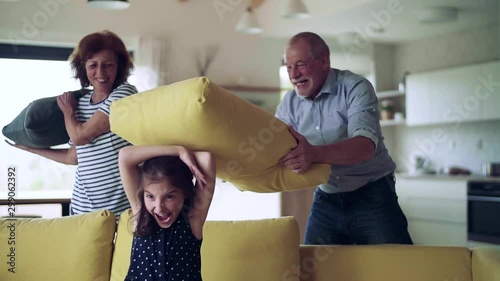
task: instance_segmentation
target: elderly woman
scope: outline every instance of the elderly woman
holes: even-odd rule
[[[137,93],[135,86],[128,84],[127,80],[133,68],[130,55],[121,39],[115,34],[109,31],[104,31],[86,35],[74,50],[69,59],[75,78],[79,80],[83,89],[91,86],[91,90],[77,101],[69,91],[58,97],[57,102],[64,115],[65,124],[70,140],[68,149],[39,149],[16,144],[14,146],[64,164],[77,165],[71,204],[71,215],[85,213],[100,209],[107,209],[118,215],[130,206],[121,183],[118,166],[118,150],[131,144],[110,131],[109,113],[111,103],[115,100]]]

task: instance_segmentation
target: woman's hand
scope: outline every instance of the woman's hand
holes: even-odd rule
[[[14,147],[27,151],[30,151],[30,148],[27,146],[22,145],[11,142],[7,140],[5,140],[6,143],[11,146]]]
[[[68,149],[62,148],[64,149],[40,148],[36,148],[14,143],[7,140],[4,141],[9,145],[31,153],[33,153],[52,160],[63,164],[72,165],[77,165],[78,161],[76,153],[76,149],[72,146]]]
[[[63,94],[57,97],[57,103],[63,114],[72,114],[77,105],[76,101],[74,98],[73,94],[70,92],[64,92]]]

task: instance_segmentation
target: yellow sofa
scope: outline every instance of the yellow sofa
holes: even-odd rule
[[[202,274],[205,281],[258,281],[329,281],[333,280],[354,281],[500,281],[500,248],[478,248],[423,246],[395,245],[360,246],[311,246],[299,245],[299,231],[295,219],[291,217],[273,219],[245,221],[210,221],[205,224],[202,251]],[[20,219],[14,220],[0,219],[0,281],[82,280],[103,281],[122,280],[127,271],[132,237],[127,223],[129,212],[122,215],[117,229],[114,215],[107,211],[97,211],[89,214],[55,219]]]

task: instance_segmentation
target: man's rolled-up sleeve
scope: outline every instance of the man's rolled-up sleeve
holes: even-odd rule
[[[348,102],[347,108],[348,122],[348,134],[350,137],[361,136],[368,138],[375,144],[375,148],[378,145],[379,137],[377,128],[379,127],[378,101],[374,90],[371,84],[366,80],[362,80],[353,85],[352,89],[348,96],[347,102]]]

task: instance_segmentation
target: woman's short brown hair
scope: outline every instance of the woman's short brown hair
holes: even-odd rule
[[[130,53],[128,52],[124,43],[115,33],[105,30],[105,31],[93,33],[87,35],[81,39],[77,46],[73,51],[69,58],[70,64],[74,74],[74,78],[79,79],[83,89],[91,85],[87,77],[85,66],[87,60],[97,53],[104,50],[108,50],[114,53],[117,58],[117,76],[114,81],[113,88],[114,89],[126,81],[130,75],[134,67]]]

